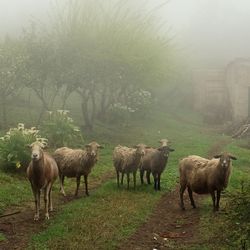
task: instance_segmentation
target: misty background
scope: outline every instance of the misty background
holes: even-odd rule
[[[159,19],[159,21],[164,23],[164,27],[171,35],[178,49],[188,57],[188,62],[195,67],[224,67],[227,63],[235,58],[241,57],[248,58],[250,53],[250,4],[248,0],[190,0],[148,1],[143,2],[146,3],[148,10],[153,12]],[[0,33],[3,38],[6,34],[13,35],[19,35],[23,27],[27,26],[31,19],[40,20],[44,22],[48,21],[49,11],[53,4],[51,0],[0,0]],[[135,8],[139,11],[142,7],[139,1],[134,1]]]

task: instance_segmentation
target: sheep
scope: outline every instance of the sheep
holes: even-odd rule
[[[180,205],[183,210],[185,209],[183,199],[183,194],[187,186],[190,200],[193,208],[197,208],[196,207],[193,197],[192,192],[199,194],[206,194],[210,193],[213,201],[213,210],[218,212],[219,208],[220,197],[221,191],[227,187],[231,171],[231,159],[236,160],[237,158],[228,153],[224,152],[223,154],[215,155],[213,159],[209,160],[195,155],[189,156],[181,160],[179,165],[180,179]],[[216,198],[215,191],[217,191],[217,200]]]
[[[88,187],[88,176],[96,163],[98,159],[98,149],[104,148],[96,142],[94,141],[84,146],[86,150],[80,149],[73,149],[66,147],[58,148],[54,153],[54,157],[58,165],[59,170],[60,188],[61,193],[66,196],[63,186],[64,184],[64,180],[65,176],[70,178],[72,177],[76,177],[76,184],[75,196],[77,196],[79,188],[81,176],[84,175],[85,185],[85,192],[87,196],[89,196]]]
[[[140,167],[140,174],[141,184],[144,184],[144,173],[146,170],[146,176],[148,185],[149,184],[151,184],[150,177],[151,172],[148,161],[149,161],[149,157],[145,157],[144,157],[142,161],[142,163]],[[161,147],[165,146],[169,146],[170,142],[168,139],[161,139],[162,140],[159,140],[160,145],[161,143]],[[150,149],[146,149],[145,154],[145,156],[147,156],[148,153],[149,155],[152,150],[154,151],[154,148],[148,148]]]
[[[143,159],[140,171],[141,182],[143,185],[143,174],[146,169],[147,173],[147,180],[149,185],[150,183],[150,174],[151,172],[154,178],[154,188],[156,191],[161,189],[160,183],[161,179],[161,175],[164,170],[166,166],[168,161],[169,153],[174,151],[176,151],[168,146],[162,146],[156,149],[152,148],[146,150],[146,154]]]
[[[140,166],[142,158],[145,154],[145,150],[147,146],[143,144],[139,144],[132,148],[131,148],[119,145],[114,149],[113,154],[113,161],[117,176],[117,184],[119,188],[119,184],[120,172],[121,174],[121,184],[123,184],[123,179],[125,172],[127,176],[127,188],[129,189],[130,176],[129,176],[132,171],[133,175],[134,187],[135,190],[136,184],[136,174],[137,170]]]
[[[27,171],[27,176],[30,182],[32,190],[34,195],[35,201],[35,211],[34,220],[39,220],[40,200],[40,193],[41,189],[44,189],[45,217],[47,219],[49,219],[49,210],[53,212],[52,199],[52,193],[51,195],[52,186],[58,175],[58,168],[56,163],[54,159],[47,153],[43,151],[43,146],[40,142],[35,142],[30,145],[31,149],[31,160],[28,166]]]

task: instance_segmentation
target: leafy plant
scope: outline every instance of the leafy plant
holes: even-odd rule
[[[50,146],[52,147],[73,146],[81,145],[83,142],[83,138],[79,128],[75,125],[73,120],[72,118],[68,116],[69,111],[65,110],[58,110],[54,112],[48,110],[48,115],[47,117],[42,124],[41,127],[42,134],[47,138],[48,138]]]
[[[45,144],[47,143],[47,139],[40,136],[39,131],[34,127],[29,129],[24,127],[24,123],[19,123],[17,128],[10,128],[8,132],[2,137],[0,137],[0,165],[4,170],[11,171],[15,171],[20,168],[25,168],[30,160],[30,151],[27,146],[35,141],[40,141]]]

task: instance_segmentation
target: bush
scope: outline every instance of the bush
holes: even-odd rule
[[[48,138],[49,144],[52,147],[56,147],[54,148],[65,146],[70,146],[68,147],[77,146],[81,146],[83,143],[83,138],[79,128],[75,125],[73,120],[72,118],[68,116],[69,111],[65,110],[58,110],[54,112],[48,110],[48,115],[45,119],[41,126],[41,132],[44,137]]]
[[[18,169],[25,169],[30,161],[30,151],[27,145],[29,145],[35,141],[40,141],[43,143],[47,143],[47,139],[43,138],[39,135],[39,131],[34,127],[28,129],[23,126],[25,125],[20,122],[16,128],[10,128],[8,132],[2,137],[0,137],[0,164],[1,168],[7,171],[15,171]]]
[[[247,249],[247,247],[250,247],[250,212],[249,214],[250,208],[250,182],[249,178],[247,178],[241,181],[241,190],[229,194],[230,198],[227,204],[228,209],[229,211],[228,215],[228,219],[232,224],[230,228],[234,228],[234,230],[232,230],[232,235],[231,233],[230,238],[233,243],[233,247],[237,247],[241,246],[241,249]]]
[[[140,89],[136,91],[135,91],[127,96],[126,104],[123,104],[119,102],[114,104],[110,106],[109,113],[109,118],[111,122],[118,122],[118,121],[126,125],[127,122],[133,117],[145,117],[147,113],[148,113],[150,109],[150,105],[152,104],[152,96],[150,92],[145,90]]]

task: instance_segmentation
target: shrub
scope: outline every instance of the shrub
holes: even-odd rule
[[[72,118],[68,116],[69,111],[65,110],[58,110],[54,112],[48,110],[48,114],[41,126],[41,132],[44,137],[48,138],[49,144],[52,147],[73,146],[81,146],[83,142],[83,138],[79,128],[75,125],[73,120]]]
[[[247,247],[250,247],[250,212],[249,214],[250,208],[250,179],[248,178],[247,178],[241,181],[241,190],[239,191],[235,191],[229,194],[230,199],[229,200],[227,206],[229,211],[228,215],[228,219],[231,223],[232,224],[230,228],[234,228],[231,233],[230,238],[235,248],[241,246],[241,249],[247,249]]]
[[[2,137],[0,137],[0,164],[1,168],[7,171],[15,171],[18,169],[25,169],[30,161],[30,151],[27,145],[29,145],[35,141],[40,141],[45,144],[47,143],[47,139],[43,138],[39,135],[39,131],[34,127],[29,129],[24,127],[25,124],[19,123],[17,128],[10,128],[8,132]]]

